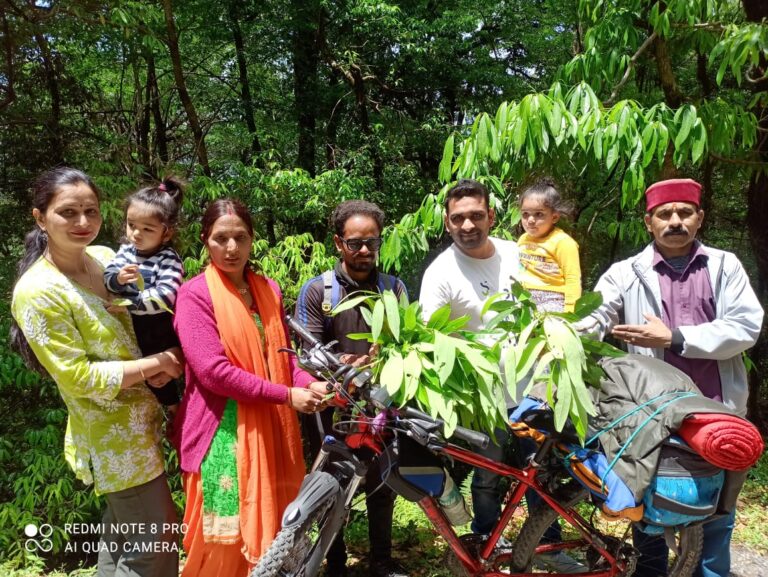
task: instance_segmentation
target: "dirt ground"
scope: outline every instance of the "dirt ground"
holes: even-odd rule
[[[731,549],[731,569],[730,577],[768,577],[768,556],[762,555],[751,550],[741,546],[733,545]]]

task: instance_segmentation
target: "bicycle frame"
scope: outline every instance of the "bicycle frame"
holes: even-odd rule
[[[547,553],[588,544],[608,562],[608,568],[580,574],[589,577],[613,577],[621,574],[625,568],[623,562],[611,553],[602,539],[591,531],[589,525],[575,509],[565,507],[542,486],[537,478],[540,468],[535,457],[527,467],[520,469],[488,458],[453,444],[445,444],[438,448],[430,446],[432,450],[474,467],[479,467],[511,479],[512,483],[505,497],[505,501],[500,518],[488,538],[478,552],[474,553],[467,548],[451,525],[434,497],[426,496],[417,502],[436,530],[446,542],[465,569],[474,577],[528,577],[541,574],[501,572],[488,564],[493,556],[494,566],[500,561],[508,560],[510,552],[493,555],[494,549],[521,502],[527,489],[533,489],[563,519],[576,529],[582,539],[550,545],[540,545],[536,552]],[[383,439],[371,432],[373,419],[362,413],[355,422],[360,428],[342,440],[326,436],[323,447],[313,466],[312,471],[321,470],[328,464],[330,453],[339,454],[353,464],[355,472],[343,491],[346,512],[350,508],[354,494],[365,475],[368,466],[356,458],[352,451],[362,446],[374,450],[378,456],[382,454],[384,447]],[[541,447],[537,457],[550,451],[552,442]],[[395,418],[389,427],[407,432],[396,425],[400,419]],[[334,532],[334,536],[343,527],[341,522]],[[328,548],[333,539],[327,539]]]
[[[526,468],[520,469],[495,461],[454,445],[446,445],[441,452],[458,461],[488,470],[514,480],[505,497],[505,503],[500,518],[477,556],[473,555],[461,541],[433,498],[429,497],[418,502],[421,508],[465,568],[471,575],[479,577],[525,577],[533,574],[501,572],[485,567],[505,528],[509,524],[527,489],[534,489],[546,503],[579,532],[583,541],[572,541],[567,544],[551,545],[541,545],[537,550],[542,553],[551,552],[587,543],[594,547],[610,564],[609,570],[595,571],[580,574],[591,577],[609,577],[621,574],[624,568],[619,566],[620,562],[590,530],[588,524],[576,511],[564,507],[541,486],[537,479],[538,467],[534,464],[535,460]],[[501,559],[510,555],[503,553],[496,559]]]

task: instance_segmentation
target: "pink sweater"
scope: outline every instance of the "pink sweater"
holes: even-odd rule
[[[223,414],[227,399],[231,398],[239,402],[265,402],[279,404],[287,402],[287,388],[234,366],[225,355],[216,324],[211,296],[203,273],[182,285],[177,296],[174,324],[186,359],[186,387],[178,412],[174,420],[175,425],[172,440],[178,451],[182,472],[198,472]],[[304,388],[316,379],[298,367],[295,356],[290,355],[290,364],[294,386]],[[269,283],[280,297],[282,305],[282,295],[276,283],[270,279]]]

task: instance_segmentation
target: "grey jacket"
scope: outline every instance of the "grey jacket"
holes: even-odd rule
[[[760,333],[764,312],[741,264],[734,254],[709,247],[703,247],[708,257],[707,265],[716,305],[716,320],[699,325],[678,327],[685,340],[682,357],[714,359],[718,361],[724,404],[742,416],[746,413],[748,390],[746,369],[741,354],[754,345]],[[600,278],[595,288],[603,297],[603,304],[593,315],[598,324],[598,336],[603,339],[616,324],[645,324],[644,312],[662,318],[661,294],[658,276],[652,265],[654,250],[651,242],[640,254],[612,265]],[[664,359],[664,350],[628,345],[628,352]]]

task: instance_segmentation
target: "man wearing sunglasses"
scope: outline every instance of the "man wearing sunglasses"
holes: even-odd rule
[[[301,289],[296,306],[295,317],[322,343],[337,341],[334,351],[340,354],[343,362],[361,366],[369,363],[371,351],[368,342],[346,338],[349,333],[371,332],[357,307],[334,316],[330,314],[334,306],[348,295],[360,291],[380,292],[391,289],[397,297],[408,292],[401,280],[377,271],[378,253],[382,243],[381,235],[385,214],[376,204],[359,200],[352,200],[338,204],[331,217],[331,223],[334,229],[334,242],[340,258],[332,270],[310,280]],[[392,560],[391,530],[395,495],[387,486],[381,484],[378,469],[372,466],[365,484],[369,524],[370,556],[370,577],[405,577],[404,572]],[[313,460],[319,450],[323,433],[331,431],[334,409],[331,407],[315,415],[302,415],[302,425],[309,442]],[[329,577],[343,577],[347,575],[345,545],[341,534],[329,549],[325,575]]]

